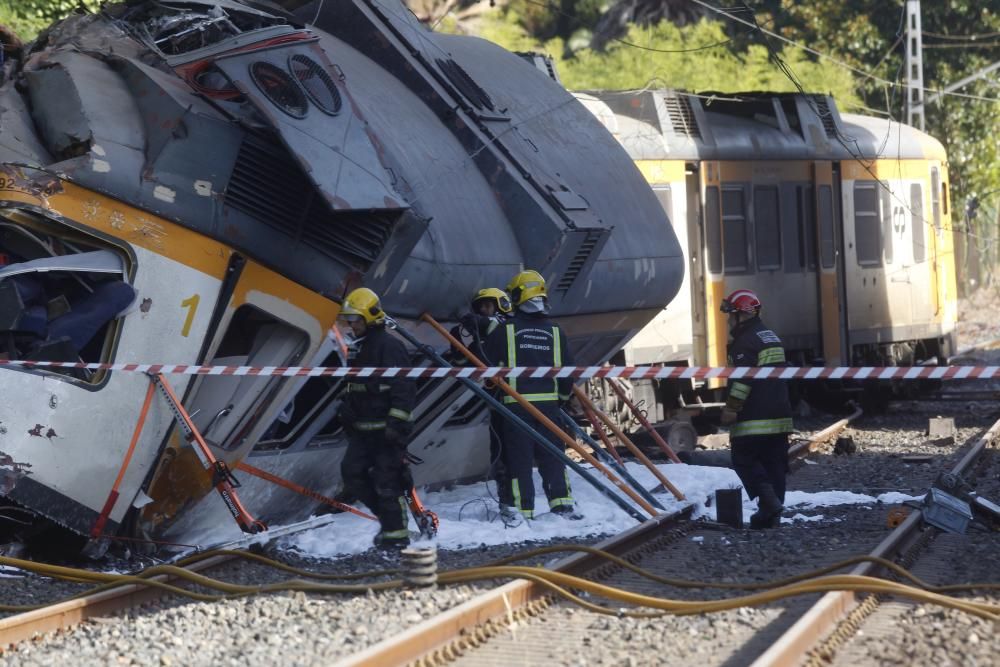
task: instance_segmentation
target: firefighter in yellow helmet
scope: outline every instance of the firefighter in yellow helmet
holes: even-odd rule
[[[470,310],[460,318],[460,323],[451,329],[451,335],[464,344],[475,356],[488,365],[491,365],[485,354],[485,343],[491,333],[504,322],[512,311],[511,303],[507,294],[499,288],[491,287],[480,289],[474,293],[470,301]],[[505,468],[500,456],[501,448],[500,431],[503,419],[501,415],[493,412],[489,423],[490,446],[490,478],[496,481],[501,504],[508,506],[513,504],[505,474]],[[446,355],[451,363],[464,366],[469,360],[457,349],[453,348]]]
[[[527,270],[517,274],[506,287],[516,312],[502,325],[497,327],[487,340],[485,353],[491,365],[511,367],[518,366],[571,366],[574,362],[563,330],[548,318],[549,307],[545,280],[537,271]],[[533,461],[537,463],[550,511],[573,518],[580,518],[574,511],[569,482],[564,463],[527,437],[508,420],[504,420],[501,431],[502,441],[501,456],[509,477],[509,507],[501,494],[501,515],[506,523],[519,514],[523,519],[533,519],[535,515],[535,494],[532,476]],[[570,398],[572,379],[518,377],[508,379],[509,384],[553,422],[560,422],[559,408]],[[546,434],[559,449],[565,446],[510,397],[504,397],[505,404],[519,417],[540,433]]]
[[[377,515],[381,528],[375,539],[376,546],[383,548],[401,548],[409,545],[408,508],[404,493],[411,477],[404,461],[412,429],[411,416],[415,401],[415,386],[412,380],[383,377],[365,378],[355,377],[347,384],[338,417],[348,436],[348,447],[341,465],[344,491],[341,497],[360,500]],[[412,364],[403,342],[389,333],[384,326],[386,317],[377,295],[371,289],[359,288],[349,293],[344,302],[338,319],[348,327],[360,349],[350,363],[356,367],[407,367]]]
[[[484,346],[489,334],[504,321],[512,311],[510,299],[504,291],[498,288],[485,288],[477,291],[470,301],[470,310],[460,318],[460,324],[452,328],[451,333],[455,338],[463,342],[481,360],[485,361]],[[466,364],[466,359],[457,350],[453,350],[451,356],[457,364]]]

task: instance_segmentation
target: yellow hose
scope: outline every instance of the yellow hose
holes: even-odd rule
[[[482,566],[438,573],[438,582],[443,585],[520,578],[529,580],[574,603],[597,613],[642,617],[712,613],[748,606],[761,605],[794,596],[844,590],[895,595],[959,610],[989,620],[1000,621],[1000,606],[959,599],[942,594],[947,591],[978,589],[998,590],[1000,585],[991,583],[932,587],[896,564],[881,558],[858,556],[805,574],[765,583],[715,583],[668,578],[653,574],[618,557],[594,548],[580,545],[566,545],[540,548]],[[74,599],[119,586],[131,584],[154,587],[167,592],[201,601],[213,601],[271,592],[299,591],[323,594],[358,594],[373,590],[392,590],[404,586],[400,579],[353,584],[327,584],[294,579],[262,585],[243,585],[224,582],[187,570],[182,567],[219,555],[239,557],[312,579],[364,579],[400,574],[399,569],[363,573],[331,574],[308,572],[262,556],[245,552],[218,550],[195,555],[172,565],[157,565],[132,575],[112,574],[0,557],[0,564],[46,576],[79,583],[97,583],[95,587],[65,599]],[[563,551],[579,551],[598,556],[658,583],[675,587],[759,590],[763,592],[719,600],[676,600],[643,595],[541,567],[513,566],[510,562]],[[873,562],[885,567],[916,584],[908,585],[874,577],[828,573],[862,562]],[[611,601],[648,609],[613,609],[582,599],[571,590],[584,591]],[[220,593],[201,593],[150,579],[160,575],[171,576]],[[17,612],[40,608],[48,604],[32,605],[0,605],[2,611]]]

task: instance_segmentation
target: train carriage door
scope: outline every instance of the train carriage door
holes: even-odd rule
[[[816,237],[818,246],[817,289],[820,306],[819,315],[823,355],[826,366],[839,366],[844,364],[847,358],[847,334],[846,305],[843,300],[843,260],[840,252],[839,219],[837,202],[839,197],[839,172],[836,184],[832,162],[814,162]]]
[[[688,363],[695,366],[705,365],[707,360],[706,291],[707,267],[705,263],[706,240],[702,221],[703,212],[700,173],[697,163],[687,163],[685,171],[685,183],[687,208],[686,212],[687,238],[687,259],[689,270],[691,309],[692,353]]]
[[[700,303],[704,313],[704,345],[697,348],[704,355],[702,359],[697,359],[697,365],[717,367],[726,365],[726,347],[728,339],[726,316],[718,309],[726,289],[723,271],[723,243],[720,168],[719,162],[703,162],[701,173],[702,206],[699,221],[701,225],[700,237],[703,241],[703,280],[699,281],[703,288]],[[720,383],[708,381],[707,385],[711,388]]]
[[[233,367],[260,367],[293,365],[299,361],[308,348],[310,338],[305,331],[315,328],[315,322],[302,322],[302,312],[277,295],[281,288],[272,283],[279,277],[256,264],[248,263],[236,280],[233,291],[215,329],[205,362],[209,365]],[[271,399],[282,384],[282,379],[277,377],[244,375],[240,377],[202,376],[186,405],[206,441],[226,451],[240,449],[265,412],[276,407],[271,405]]]

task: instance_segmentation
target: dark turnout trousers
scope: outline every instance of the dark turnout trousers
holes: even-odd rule
[[[751,499],[756,498],[759,493],[759,484],[770,483],[779,499],[784,502],[786,486],[786,475],[789,470],[788,457],[789,442],[787,433],[736,437],[731,440],[731,455],[733,467]]]
[[[350,435],[347,450],[341,464],[342,475],[344,482],[344,495],[357,498],[376,514],[380,522],[382,535],[391,538],[407,538],[408,507],[403,493],[408,474],[401,449],[386,442],[384,429],[364,432],[355,432]]]
[[[504,420],[502,426],[502,455],[510,488],[510,495],[513,505],[527,518],[534,518],[535,492],[532,476],[534,463],[536,463],[543,481],[543,490],[551,508],[573,505],[565,462],[549,452],[518,428],[509,420]],[[518,405],[510,405],[512,412],[555,445],[559,451],[564,451],[564,443]],[[555,423],[559,423],[559,410],[556,401],[534,403],[543,414]]]

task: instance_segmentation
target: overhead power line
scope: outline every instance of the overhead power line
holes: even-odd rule
[[[843,68],[887,86],[896,86],[896,83],[883,78],[873,73],[859,69],[833,57],[763,28],[732,14],[725,10],[714,6],[702,0],[690,0],[696,4],[736,22],[743,24],[749,27],[754,27],[764,34],[812,54],[822,59],[827,60]],[[925,92],[936,93],[956,97],[996,103],[1000,103],[1000,98],[975,95],[953,92],[944,92],[936,89],[922,88]]]
[[[922,35],[946,40],[961,41],[975,41],[979,39],[984,39],[1000,37],[1000,32],[985,33],[969,35],[950,35],[926,31],[922,31]]]

